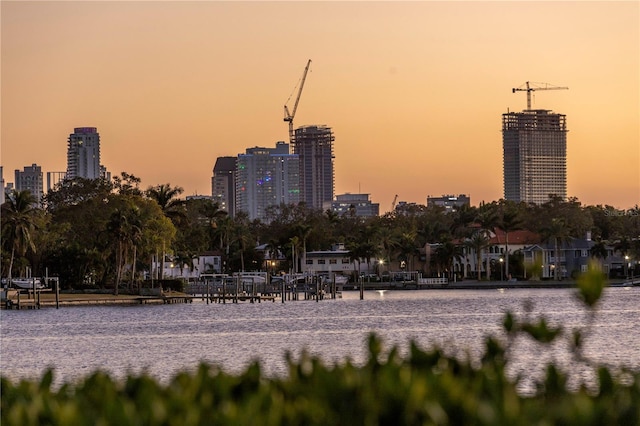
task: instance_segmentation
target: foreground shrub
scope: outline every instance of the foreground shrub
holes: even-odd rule
[[[461,359],[447,354],[440,348],[425,350],[411,342],[408,355],[400,356],[397,347],[384,351],[380,340],[372,334],[368,342],[368,359],[365,364],[357,366],[347,361],[340,365],[326,366],[320,359],[304,354],[297,361],[288,355],[288,374],[282,378],[267,378],[257,362],[238,375],[230,375],[216,367],[203,364],[194,372],[181,372],[164,386],[146,375],[130,375],[121,382],[100,371],[74,384],[65,384],[56,390],[52,388],[53,372],[48,370],[39,381],[25,380],[15,383],[2,377],[1,425],[284,425],[532,425],[640,425],[640,372],[616,371],[592,364],[581,353],[583,339],[580,330],[569,333],[576,363],[588,364],[596,374],[597,382],[570,389],[567,374],[551,363],[530,396],[517,393],[520,378],[509,379],[507,372],[510,346],[516,336],[524,335],[545,345],[566,334],[561,328],[550,327],[544,319],[529,321],[507,313],[504,319],[506,340],[486,337],[481,360]],[[603,283],[588,276],[580,283],[578,295],[590,311],[595,311]]]

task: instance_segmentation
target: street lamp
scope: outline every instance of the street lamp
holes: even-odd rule
[[[625,255],[625,269],[626,267],[625,275],[625,279],[628,279],[629,272],[629,268],[630,266],[629,261],[630,257],[627,255]]]
[[[503,266],[504,260],[501,256],[499,259],[500,264],[501,280],[502,282],[503,280]]]

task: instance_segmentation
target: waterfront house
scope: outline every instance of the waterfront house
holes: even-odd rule
[[[308,272],[322,274],[336,273],[346,275],[358,274],[359,275],[376,273],[376,267],[377,259],[372,258],[368,261],[364,260],[357,261],[350,258],[350,251],[345,248],[344,244],[334,244],[330,250],[323,250],[306,252],[304,259],[304,272]]]
[[[527,230],[518,230],[512,231],[507,234],[504,230],[497,228],[492,232],[487,230],[487,235],[488,239],[487,246],[483,249],[480,257],[481,261],[479,266],[476,250],[466,244],[467,240],[457,241],[457,243],[461,248],[461,257],[454,259],[453,265],[456,275],[466,278],[473,278],[477,276],[478,267],[480,269],[484,278],[488,269],[490,274],[492,270],[497,271],[496,276],[500,277],[500,268],[504,267],[503,263],[506,261],[506,249],[509,253],[509,256],[513,258],[520,253],[527,247],[538,243],[542,240],[539,235]],[[504,279],[509,279],[510,277],[503,276]]]
[[[571,237],[558,241],[557,254],[554,241],[543,242],[526,247],[523,251],[526,270],[531,278],[554,279],[557,267],[557,279],[574,279],[581,273],[587,271],[589,260],[595,257],[592,249],[597,243],[591,240],[590,233],[584,238],[575,238]],[[622,278],[625,274],[625,260],[623,255],[612,246],[605,244],[606,257],[599,259],[604,273],[609,277],[613,278],[618,277]]]

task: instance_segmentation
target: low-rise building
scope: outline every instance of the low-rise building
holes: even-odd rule
[[[369,198],[369,194],[354,194],[346,193],[344,194],[336,195],[335,200],[325,205],[323,210],[327,210],[329,209],[341,216],[351,214],[358,217],[375,217],[379,215],[379,203],[373,203]]]
[[[433,206],[437,206],[444,207],[446,212],[454,211],[461,207],[465,205],[470,207],[470,197],[461,193],[460,195],[442,195],[441,197],[437,197],[427,196],[427,207]]]
[[[592,248],[598,243],[591,240],[588,234],[586,238],[575,238],[571,237],[560,240],[557,244],[553,241],[548,241],[532,245],[523,249],[525,267],[532,278],[551,279],[575,279],[579,274],[587,271],[590,260],[594,259],[595,255]],[[614,247],[609,245],[603,245],[607,256],[598,258],[604,274],[612,278],[623,278],[628,268],[628,262],[620,252],[616,251]]]

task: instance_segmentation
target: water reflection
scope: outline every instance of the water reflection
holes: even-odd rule
[[[525,316],[524,302],[534,305],[533,315],[544,314],[552,325],[561,324],[569,330],[586,324],[586,314],[569,289],[502,291],[449,291],[445,290],[366,292],[362,301],[358,291],[343,293],[343,299],[278,303],[207,304],[199,301],[186,305],[118,307],[86,307],[2,312],[1,325],[2,356],[0,360],[3,374],[12,378],[37,377],[49,366],[55,367],[58,382],[77,379],[97,369],[103,369],[119,377],[144,370],[165,381],[181,370],[194,369],[201,360],[215,364],[230,372],[241,372],[252,360],[260,360],[267,375],[286,374],[284,353],[290,351],[296,358],[304,350],[321,357],[328,363],[339,363],[348,358],[357,364],[364,361],[367,335],[372,332],[379,334],[387,346],[396,346],[405,354],[411,339],[424,347],[438,345],[462,356],[479,357],[486,334],[499,335],[503,313],[509,310]],[[613,365],[640,368],[640,341],[635,330],[640,311],[640,288],[607,289],[601,304],[597,321],[587,342],[586,353],[596,361]],[[544,350],[530,341],[517,341],[512,374],[536,372],[547,360],[570,366],[571,360],[562,341],[550,350]]]

